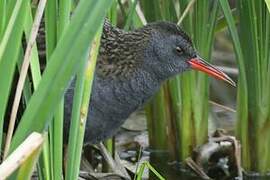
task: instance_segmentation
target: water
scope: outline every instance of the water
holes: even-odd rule
[[[175,162],[173,162],[169,160],[169,156],[168,152],[164,151],[152,151],[150,154],[150,164],[167,180],[174,180],[178,179],[185,180],[197,180],[201,179],[188,169],[184,168],[184,165],[181,163],[173,161]],[[153,173],[150,173],[150,179],[157,179]]]
[[[185,167],[183,163],[179,162],[171,162],[169,159],[169,153],[165,151],[160,151],[154,150],[156,151],[151,151],[150,156],[150,164],[167,180],[202,180],[204,179],[197,176],[197,175],[188,168]],[[270,173],[269,173],[265,175],[261,175],[257,173],[245,173],[244,171],[243,175],[243,179],[246,180],[270,180]],[[236,177],[234,178],[216,178],[216,180],[226,180],[224,179],[231,180],[239,180],[241,179]],[[148,179],[154,180],[159,179],[152,173],[150,173],[150,178]]]

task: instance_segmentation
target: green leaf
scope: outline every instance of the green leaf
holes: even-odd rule
[[[71,21],[50,58],[50,60],[45,70],[37,90],[34,93],[25,111],[12,141],[11,149],[14,150],[26,136],[33,131],[42,132],[50,121],[54,112],[55,105],[59,103],[71,78],[76,72],[80,63],[78,61],[83,59],[78,59],[87,49],[103,19],[107,10],[110,6],[107,0],[93,1],[95,0],[81,0],[78,5],[71,20]]]
[[[74,110],[72,112],[71,128],[70,131],[69,150],[70,153],[68,154],[67,179],[72,180],[77,178],[79,174],[79,169],[81,161],[81,156],[83,144],[85,128],[87,118],[89,103],[91,92],[93,79],[95,70],[96,62],[98,55],[99,49],[100,39],[102,32],[102,28],[100,28],[92,44],[90,52],[89,57],[87,55],[88,63],[86,69],[84,65],[81,69],[81,72],[79,72],[79,78],[77,75],[79,82],[75,84],[78,91],[74,97],[74,102],[77,102],[73,106]]]
[[[143,175],[143,173],[146,167],[153,173],[154,173],[155,176],[160,180],[165,180],[165,178],[157,171],[156,170],[149,162],[143,162],[140,166],[138,172],[136,172],[136,180],[141,180]]]
[[[270,11],[270,0],[265,0],[265,2],[267,6],[269,13]]]
[[[136,6],[138,2],[138,0],[134,0],[133,2],[130,0],[129,2],[132,4],[129,10],[128,16],[125,23],[124,29],[127,30],[128,30],[128,29],[130,26],[132,22],[133,17],[135,13],[134,14]]]
[[[11,11],[12,15],[10,19],[6,29],[4,33],[3,39],[1,39],[0,50],[0,90],[1,94],[0,103],[0,149],[1,149],[3,134],[2,136],[3,130],[4,116],[6,109],[8,99],[10,92],[12,82],[17,60],[18,60],[21,43],[21,41],[23,30],[23,25],[25,22],[25,9],[28,2],[27,0],[22,1],[18,0],[15,6],[13,11]]]
[[[237,8],[239,16],[239,23],[236,27],[229,4],[226,0],[219,0],[221,6],[226,19],[233,43],[235,52],[237,59],[239,71],[237,112],[238,121],[237,122],[237,135],[241,142],[242,156],[242,164],[246,171],[257,171],[261,173],[267,173],[270,167],[270,154],[268,149],[270,140],[269,125],[270,94],[269,87],[269,69],[270,55],[269,46],[270,38],[269,34],[270,24],[270,14],[266,7],[267,1],[260,0],[258,1],[251,1],[239,0]],[[265,157],[262,160],[261,157]]]
[[[5,29],[6,19],[6,0],[0,0],[0,39],[2,39],[2,35]]]

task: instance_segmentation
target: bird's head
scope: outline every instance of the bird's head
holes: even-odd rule
[[[226,74],[201,58],[195,50],[189,37],[183,30],[175,24],[167,22],[158,22],[147,25],[145,28],[151,31],[149,46],[146,51],[148,62],[156,72],[155,73],[162,78],[167,78],[174,75],[182,72],[186,70],[192,69],[202,71],[215,78],[223,80],[234,86],[235,84]]]

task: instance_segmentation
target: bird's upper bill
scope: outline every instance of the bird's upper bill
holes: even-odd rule
[[[220,70],[209,63],[205,61],[201,58],[197,56],[196,58],[193,58],[188,61],[188,62],[191,66],[193,69],[201,71],[207,73],[209,75],[221,80],[223,80],[232,85],[232,86],[236,86],[235,82],[227,75]]]

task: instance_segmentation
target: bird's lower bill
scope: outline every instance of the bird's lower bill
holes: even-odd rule
[[[204,72],[209,75],[221,80],[225,81],[233,86],[236,86],[235,82],[227,75],[223,72],[209,63],[205,61],[201,58],[200,57],[196,57],[189,60],[188,62],[191,66],[191,68],[196,70]]]

